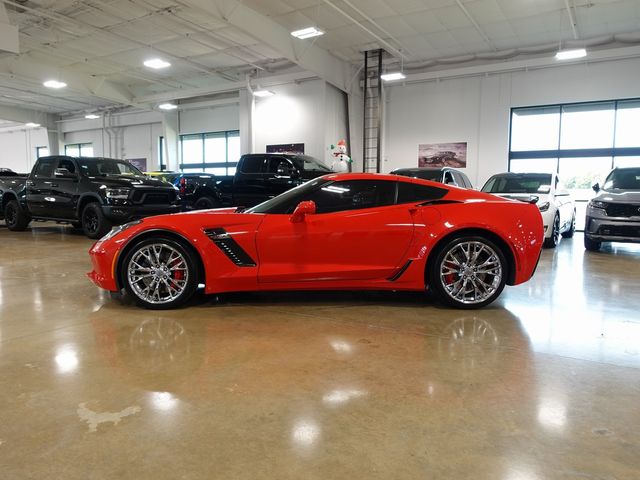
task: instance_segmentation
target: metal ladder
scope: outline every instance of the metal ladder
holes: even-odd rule
[[[379,173],[381,170],[381,143],[382,113],[382,82],[381,78],[382,72],[383,49],[377,49],[364,52],[365,57],[364,72],[364,120],[363,143],[363,172],[374,172]]]

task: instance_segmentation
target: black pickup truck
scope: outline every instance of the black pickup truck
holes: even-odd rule
[[[331,169],[315,158],[304,155],[280,154],[247,154],[240,157],[234,177],[218,176],[207,173],[198,173],[156,172],[152,175],[159,176],[178,188],[185,208],[201,209],[236,206],[252,207],[316,177],[332,173]]]
[[[116,159],[60,156],[39,157],[29,176],[23,176],[7,174],[0,176],[0,215],[10,230],[18,231],[26,229],[31,220],[50,220],[62,223],[70,223],[77,228],[82,228],[86,236],[93,239],[101,238],[114,226],[147,216],[178,212],[182,209],[177,189],[163,181],[150,179],[128,162]]]

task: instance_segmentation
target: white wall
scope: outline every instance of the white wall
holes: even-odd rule
[[[179,119],[180,125],[180,133],[182,134],[239,130],[240,122],[239,104],[233,104],[213,107],[201,108],[191,110],[181,111]]]
[[[387,87],[385,150],[383,170],[387,172],[395,168],[417,166],[417,147],[419,143],[468,142],[467,173],[475,185],[480,186],[493,174],[508,169],[509,114],[512,107],[636,97],[640,97],[640,60],[635,59],[588,64],[573,65],[493,75],[463,78]]]
[[[5,168],[9,168],[19,173],[26,173],[30,171],[36,159],[37,152],[35,147],[48,146],[47,130],[43,128],[11,131],[0,133],[0,167]]]

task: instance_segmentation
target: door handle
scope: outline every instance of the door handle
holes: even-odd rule
[[[28,186],[35,186],[36,182],[34,181],[29,180],[24,183]]]

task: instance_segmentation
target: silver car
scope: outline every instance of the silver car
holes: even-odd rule
[[[598,195],[590,201],[587,207],[584,240],[585,249],[592,251],[598,251],[602,242],[627,242],[640,243],[640,167],[632,168],[615,168],[607,177],[602,188],[596,183],[593,188]]]

